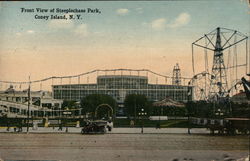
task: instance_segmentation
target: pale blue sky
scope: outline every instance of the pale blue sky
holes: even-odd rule
[[[0,2],[0,22],[1,26],[0,31],[0,74],[2,80],[14,80],[18,81],[27,79],[28,75],[32,75],[32,78],[37,79],[53,75],[67,75],[76,74],[99,68],[104,68],[108,69],[115,68],[147,68],[160,73],[170,75],[174,65],[178,62],[182,70],[183,76],[191,76],[191,43],[200,37],[219,26],[236,30],[248,35],[250,26],[249,11],[249,5],[243,0],[220,0],[214,1],[204,0],[191,1],[138,1],[134,2],[130,1],[86,2],[50,2],[46,1],[40,2]],[[97,8],[101,10],[102,14],[81,14],[84,20],[78,21],[69,21],[35,20],[34,16],[39,13],[21,13],[21,8],[70,8],[74,9]],[[42,15],[52,15],[50,13]]]

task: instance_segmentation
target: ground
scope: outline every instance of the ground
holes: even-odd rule
[[[50,160],[73,161],[114,161],[119,160],[134,161],[170,161],[193,160],[199,161],[224,160],[237,159],[240,161],[245,161],[249,153],[249,140],[248,136],[213,136],[206,134],[194,134],[190,135],[186,134],[112,134],[86,135],[67,133],[68,134],[42,133],[33,133],[28,134],[22,133],[0,133],[0,157],[4,160]]]

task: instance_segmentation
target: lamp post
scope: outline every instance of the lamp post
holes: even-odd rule
[[[161,126],[161,116],[163,116],[163,110],[162,106],[159,110],[159,122],[156,128],[159,128],[160,130]]]
[[[223,125],[223,121],[221,119],[224,114],[221,110],[220,107],[215,114],[218,118],[220,122],[218,123],[221,125]]]
[[[221,108],[220,110],[219,108],[215,114],[217,116],[220,118],[221,118],[221,116],[225,115],[223,114],[225,113],[221,112]]]
[[[188,91],[187,100],[188,100],[187,107],[188,123],[188,134],[191,134],[190,129],[190,114],[191,110],[190,112],[191,106],[190,108],[191,104],[190,104],[192,99],[190,98],[192,97],[191,94],[192,96],[191,89],[192,88],[188,87]],[[190,85],[190,81],[188,84]]]
[[[220,121],[221,122],[221,118],[222,118],[224,114],[221,110],[222,109],[218,109],[215,114],[218,118]],[[223,124],[223,123],[219,123],[222,124]]]
[[[136,98],[134,96],[134,125],[136,122]]]
[[[144,120],[143,116],[146,116],[147,115],[146,111],[145,113],[143,108],[142,108],[140,113],[139,111],[139,115],[141,118],[142,123],[141,128],[141,133],[143,133]]]

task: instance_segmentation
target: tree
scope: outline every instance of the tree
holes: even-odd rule
[[[206,118],[213,117],[214,111],[214,105],[213,103],[209,103],[205,101],[200,101],[194,102],[189,101],[186,105],[188,113],[190,116],[199,117],[204,117]]]
[[[66,108],[70,109],[78,107],[77,106],[76,101],[68,100],[64,100],[62,104],[62,109],[66,109]]]
[[[127,115],[131,117],[138,116],[138,113],[141,112],[142,107],[143,108],[145,112],[146,112],[148,116],[150,112],[150,103],[147,99],[145,95],[134,94],[130,94],[125,97],[124,106],[126,110]]]
[[[232,102],[231,104],[232,112],[232,117],[241,117],[250,118],[250,109],[249,104],[245,103],[240,103],[242,104]]]
[[[116,102],[111,96],[102,94],[92,94],[87,96],[81,100],[81,106],[83,114],[91,113],[91,114],[93,118],[96,110],[96,109],[99,105],[106,104],[107,104],[112,107],[114,115],[117,104]],[[99,117],[103,116],[110,110],[106,105],[106,109],[104,105],[103,108],[98,109],[98,111]]]

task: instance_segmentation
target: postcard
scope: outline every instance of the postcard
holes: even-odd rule
[[[250,107],[250,84],[249,80],[250,66],[249,44],[250,24],[250,2],[246,0],[221,0],[217,1],[201,0],[165,0],[161,1],[0,1],[0,156],[0,160],[13,161],[19,160],[88,161],[108,161],[112,160],[143,161],[169,161],[194,160],[199,161],[226,160],[249,161]]]

